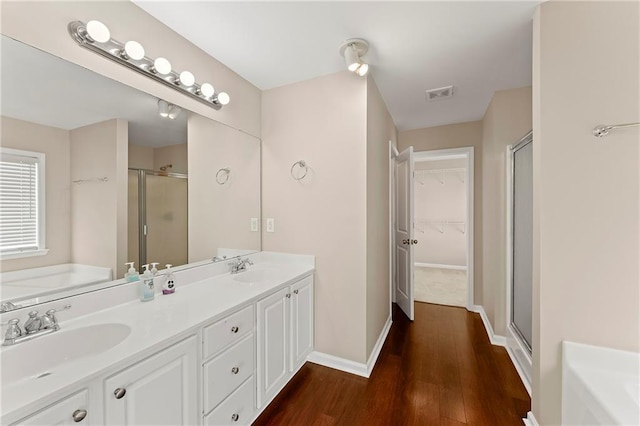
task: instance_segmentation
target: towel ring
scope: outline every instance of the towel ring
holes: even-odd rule
[[[230,169],[228,168],[220,168],[216,174],[216,182],[221,185],[224,185],[228,181],[230,173]]]
[[[299,181],[305,178],[308,172],[308,166],[307,166],[305,161],[303,160],[299,160],[292,165],[291,170],[291,174],[294,179]],[[303,176],[297,177],[295,176],[293,172],[294,172],[294,168],[297,166],[304,169],[304,174],[301,175]]]

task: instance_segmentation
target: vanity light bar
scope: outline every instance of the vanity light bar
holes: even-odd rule
[[[68,31],[71,36],[79,45],[166,85],[173,88],[218,110],[230,102],[230,96],[225,92],[217,92],[210,83],[197,84],[195,78],[191,72],[187,71],[177,72],[171,69],[171,63],[165,58],[153,59],[145,56],[144,49],[140,43],[133,41],[122,43],[112,38],[107,27],[99,21],[92,20],[85,24],[79,20],[68,23]]]

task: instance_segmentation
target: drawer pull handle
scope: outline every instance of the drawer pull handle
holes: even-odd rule
[[[231,416],[231,420],[234,422],[237,422],[239,419],[239,415],[235,413]]]
[[[291,298],[291,293],[287,293],[286,296],[287,298]]]
[[[299,290],[297,289],[293,291],[295,295],[296,293],[296,296],[299,292]]]
[[[238,374],[239,372],[239,368],[237,367],[233,367],[231,370],[232,373],[234,374]]]
[[[114,392],[115,397],[116,399],[120,399],[124,397],[126,393],[126,389],[122,388],[117,388]]]
[[[83,409],[79,409],[75,411],[74,411],[72,415],[74,422],[80,422],[85,419],[86,415],[87,415],[87,411]]]
[[[237,326],[234,326],[231,328],[231,332],[234,333],[238,333],[239,329]]]

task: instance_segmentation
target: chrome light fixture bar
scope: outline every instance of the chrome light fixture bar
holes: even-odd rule
[[[217,92],[210,83],[197,84],[194,75],[188,71],[177,72],[172,70],[170,62],[165,58],[160,57],[155,59],[146,56],[142,45],[135,41],[129,41],[122,43],[112,38],[108,29],[104,24],[93,19],[86,24],[80,21],[73,21],[68,24],[68,30],[70,35],[79,45],[166,85],[218,110],[231,101],[228,94],[224,92]]]

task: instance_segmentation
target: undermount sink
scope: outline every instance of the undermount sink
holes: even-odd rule
[[[247,283],[251,283],[264,282],[268,281],[282,278],[282,273],[278,269],[272,268],[262,268],[258,269],[250,269],[244,272],[240,272],[234,275],[233,274],[233,279],[240,282]]]
[[[38,379],[55,373],[56,368],[66,363],[103,352],[116,346],[129,336],[131,329],[128,325],[116,323],[90,325],[75,329],[59,331],[8,347],[4,347],[0,353],[0,361],[2,369],[2,381],[8,384],[29,379]]]

